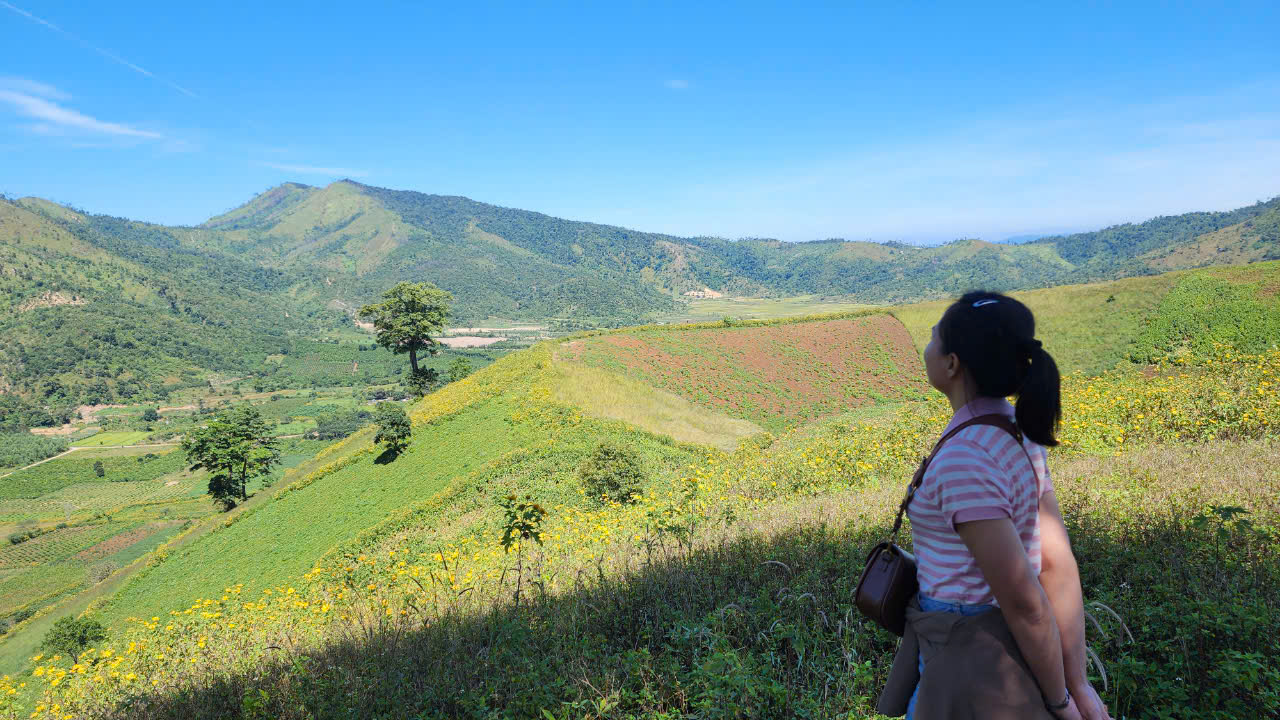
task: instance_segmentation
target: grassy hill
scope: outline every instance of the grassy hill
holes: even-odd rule
[[[770,437],[675,382],[663,391],[657,365],[636,374],[626,364],[661,349],[733,346],[730,333],[741,333],[748,346],[775,353],[807,336],[856,339],[870,356],[897,332],[896,348],[923,328],[929,307],[899,308],[905,327],[883,314],[728,328],[653,328],[567,339],[514,353],[413,407],[414,446],[390,463],[361,432],[292,469],[269,497],[194,543],[155,554],[153,566],[90,610],[112,628],[109,648],[95,648],[75,670],[64,660],[39,659],[30,686],[74,717],[399,717],[649,717],[871,716],[869,699],[884,679],[894,641],[859,618],[848,602],[865,549],[884,532],[904,478],[948,415],[938,398],[825,408],[836,414]],[[1280,673],[1265,660],[1280,653],[1280,613],[1268,599],[1280,591],[1280,478],[1271,459],[1280,436],[1280,403],[1268,389],[1280,381],[1280,348],[1181,347],[1214,319],[1214,282],[1226,282],[1257,304],[1243,326],[1265,328],[1271,316],[1280,262],[1055,291],[1038,299],[1045,344],[1065,346],[1091,328],[1104,335],[1090,346],[1103,355],[1151,332],[1177,346],[1155,367],[1128,363],[1098,375],[1069,375],[1064,384],[1063,446],[1050,461],[1082,567],[1087,597],[1096,620],[1089,641],[1108,669],[1107,697],[1117,717],[1266,716],[1280,710],[1273,691]],[[646,471],[636,503],[603,502],[584,495],[576,469],[602,438],[634,449]],[[540,538],[501,547],[507,496],[541,506]],[[755,356],[688,351],[689,365],[715,377]],[[574,391],[584,372],[603,388],[613,376],[625,390],[599,402]],[[842,369],[845,384],[871,388],[883,379],[860,375],[861,361]],[[661,430],[668,417],[674,432],[701,432],[719,443],[684,444]],[[1137,320],[1100,323],[1118,302]],[[918,383],[919,367],[902,362],[894,378]],[[1232,506],[1251,512],[1243,524]]]
[[[1280,312],[1276,289],[1280,287],[1280,262],[1262,262],[1249,265],[1208,268],[1114,281],[1040,289],[1011,293],[1037,313],[1038,333],[1064,373],[1094,374],[1133,360],[1144,362],[1153,359],[1151,343],[1162,343],[1170,351],[1199,337],[1202,352],[1217,339],[1251,351],[1266,350],[1280,335],[1273,325]],[[950,301],[934,301],[894,307],[889,311],[905,325],[920,353],[930,338],[931,329]],[[1152,332],[1166,336],[1157,338]]]
[[[33,197],[13,202],[0,198],[0,332],[7,341],[0,345],[0,432],[63,422],[81,404],[154,402],[229,378],[246,378],[260,389],[395,383],[404,368],[403,359],[373,344],[371,337],[356,331],[342,303],[316,288],[326,287],[323,270],[309,267],[281,270],[256,263],[235,247],[220,249],[200,240],[202,230],[156,226],[107,216],[86,215]],[[458,355],[480,365],[503,351],[496,350],[447,351],[427,363],[440,371]]]

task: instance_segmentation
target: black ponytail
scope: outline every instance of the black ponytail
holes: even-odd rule
[[[937,326],[943,353],[954,353],[970,372],[980,395],[1001,398],[1017,395],[1015,419],[1023,432],[1036,443],[1048,447],[1058,445],[1055,435],[1061,419],[1060,375],[1054,359],[1035,338],[1035,320],[1030,310],[1018,300],[996,293],[975,291],[967,293],[947,309]]]

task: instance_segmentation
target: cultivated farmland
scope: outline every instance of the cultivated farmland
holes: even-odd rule
[[[920,397],[925,390],[920,358],[905,327],[889,314],[872,314],[863,316],[819,321],[724,327],[697,326],[641,329],[573,340],[562,345],[557,357],[625,374],[709,408],[777,431],[853,408]]]

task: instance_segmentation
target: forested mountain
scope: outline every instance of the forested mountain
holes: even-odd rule
[[[266,355],[288,350],[290,338],[312,335],[319,326],[343,321],[341,313],[325,311],[322,303],[288,296],[302,281],[287,272],[182,244],[177,230],[103,216],[87,216],[44,201],[30,199],[14,202],[0,199],[0,350],[0,426],[46,424],[76,404],[163,398],[168,389],[204,382],[210,372],[239,373],[261,364]]]
[[[1156,259],[1155,255],[1186,245],[1207,233],[1275,216],[1280,198],[1229,212],[1185,214],[1018,245],[997,244],[968,239],[933,247],[835,240],[801,243],[761,239],[684,238],[556,218],[534,212],[500,207],[463,198],[384,189],[341,180],[322,189],[291,183],[267,191],[242,207],[208,221],[194,237],[278,268],[325,268],[327,280],[351,306],[398,279],[428,279],[456,293],[464,322],[495,316],[540,319],[552,317],[628,321],[668,307],[684,291],[706,287],[730,294],[771,295],[809,293],[848,295],[865,302],[887,302],[949,295],[977,284],[998,289],[1015,289],[1145,274],[1221,261],[1238,262],[1247,258]],[[1249,261],[1276,254],[1277,239],[1262,237]]]
[[[706,287],[732,295],[834,294],[870,304],[949,296],[976,286],[1013,290],[1280,257],[1280,198],[1229,212],[1196,212],[1015,245],[968,239],[933,247],[834,240],[794,243],[763,239],[684,238],[557,218],[456,197],[383,189],[342,180],[322,188],[287,182],[197,227],[167,227],[80,212],[41,199],[0,200],[0,389],[0,415],[20,410],[39,421],[42,409],[89,402],[162,397],[168,389],[219,373],[247,373],[297,340],[350,324],[353,311],[399,280],[430,281],[455,294],[454,324],[475,325],[490,319],[553,321],[564,327],[634,323],[675,308],[685,292]]]

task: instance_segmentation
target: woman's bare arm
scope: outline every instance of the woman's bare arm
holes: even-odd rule
[[[1066,696],[1067,687],[1058,625],[1048,598],[1032,568],[1017,531],[1010,518],[979,520],[956,524],[956,531],[972,554],[994,594],[1020,650],[1046,699],[1053,703]],[[1072,707],[1063,717],[1068,717],[1076,708]]]
[[[1039,579],[1053,609],[1061,637],[1064,670],[1068,687],[1073,690],[1087,684],[1086,672],[1085,633],[1081,584],[1078,569],[1055,494],[1051,491],[1041,497],[1039,515],[1041,543],[1042,567]]]
[[[1039,579],[1052,608],[1059,628],[1065,676],[1068,688],[1077,702],[1082,715],[1087,720],[1106,720],[1110,717],[1105,706],[1086,678],[1085,626],[1081,585],[1078,568],[1055,494],[1050,490],[1040,498],[1039,522],[1041,538],[1042,570]]]

